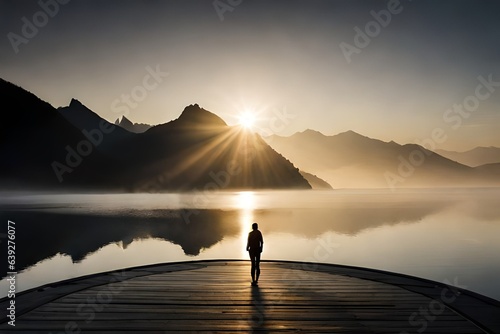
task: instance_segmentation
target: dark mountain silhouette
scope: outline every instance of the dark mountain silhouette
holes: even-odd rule
[[[146,131],[153,126],[150,126],[152,125],[141,123],[134,123],[131,121],[125,116],[123,116],[120,121],[119,117],[115,122],[114,124],[119,126],[124,129],[130,132],[137,133],[142,133]]]
[[[215,190],[229,188],[295,188],[310,189],[310,185],[300,174],[297,168],[290,162],[270,148],[259,136],[237,127],[229,127],[217,116],[195,105],[188,106],[178,119],[165,124],[156,126],[143,133],[133,134],[104,120],[76,100],[72,101],[68,107],[57,110],[47,103],[21,88],[2,80],[0,84],[0,94],[5,104],[11,106],[2,123],[1,132],[0,154],[5,162],[0,168],[0,181],[3,187],[21,187],[31,189],[39,187],[59,187],[68,189],[83,188],[88,189],[122,191]]]
[[[128,156],[133,158],[125,162],[130,168],[116,176],[128,180],[133,178],[130,172],[140,176],[135,178],[135,182],[129,186],[131,190],[140,191],[171,189],[192,189],[257,188],[294,188],[311,189],[310,185],[300,174],[297,168],[289,161],[275,151],[262,140],[260,136],[238,127],[230,127],[218,116],[194,104],[185,108],[179,118],[168,123],[155,126],[139,136],[127,148]]]
[[[475,148],[464,152],[460,152],[443,150],[436,150],[436,154],[437,153],[447,158],[468,166],[475,167],[487,164],[500,163],[500,148],[496,147],[477,147]]]
[[[198,255],[202,249],[209,248],[219,242],[225,237],[237,236],[240,231],[241,225],[233,223],[239,218],[236,214],[232,215],[218,210],[197,210],[197,214],[189,215],[189,224],[184,220],[181,211],[159,210],[150,211],[138,210],[134,213],[120,214],[89,214],[19,211],[11,211],[1,210],[0,218],[8,219],[25,223],[24,233],[17,233],[16,238],[17,245],[26,245],[22,250],[20,246],[16,256],[16,269],[21,270],[58,254],[65,254],[70,256],[73,262],[78,262],[107,245],[114,243],[120,244],[124,248],[135,240],[155,238],[171,242],[180,246],[186,255]],[[7,273],[6,262],[1,265],[2,273]],[[0,232],[7,233],[6,227],[2,226]],[[0,248],[7,251],[5,241]]]
[[[328,183],[315,175],[302,171],[300,171],[301,175],[307,180],[313,189],[320,190],[329,190],[334,188]]]
[[[418,145],[412,144],[401,145],[394,142],[386,142],[366,137],[351,131],[332,136],[326,136],[316,131],[307,130],[288,137],[272,136],[267,139],[271,146],[290,159],[302,170],[306,170],[313,173],[339,188],[396,187],[470,186],[488,186],[500,183],[500,179],[496,177],[492,167],[487,171],[466,166],[441,156]]]
[[[85,131],[90,132],[94,130],[99,130],[101,126],[105,126],[107,128],[114,129],[109,133],[103,134],[105,137],[100,144],[95,146],[97,150],[103,151],[107,153],[112,153],[114,148],[124,141],[132,138],[134,134],[105,120],[84,105],[79,101],[75,99],[72,99],[69,106],[61,107],[57,109],[61,114],[66,119],[74,126],[81,131]]]
[[[0,98],[8,110],[4,111],[0,125],[0,155],[2,159],[0,166],[0,181],[4,189],[16,187],[32,188],[45,187],[53,188],[62,186],[55,175],[52,164],[56,161],[63,162],[68,154],[67,147],[76,149],[79,143],[86,140],[85,136],[48,103],[41,100],[33,94],[0,78]],[[68,184],[83,186],[92,178],[95,182],[103,181],[99,175],[91,177],[90,173],[102,164],[107,164],[108,159],[97,152],[93,152],[85,160],[80,162],[78,168],[67,174]]]

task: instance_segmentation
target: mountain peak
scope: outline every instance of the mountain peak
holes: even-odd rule
[[[214,114],[202,108],[197,104],[191,104],[193,105],[186,106],[182,113],[178,119],[178,121],[189,123],[201,123],[204,125],[227,126],[227,125],[221,118]]]
[[[146,131],[150,128],[151,128],[151,125],[147,124],[140,123],[134,123],[124,115],[120,118],[122,119],[118,118],[117,119],[114,124],[130,132],[137,133],[142,133]]]
[[[64,107],[59,107],[58,110],[64,114],[68,114],[66,113],[70,112],[73,114],[86,114],[90,113],[96,115],[94,116],[98,116],[98,115],[87,107],[81,102],[78,100],[74,98],[72,98],[68,106]]]
[[[307,129],[303,131],[302,132],[298,132],[292,135],[291,137],[302,138],[307,138],[311,139],[313,138],[319,140],[327,136],[318,131],[310,129]]]
[[[345,140],[354,141],[379,141],[380,143],[380,140],[371,138],[360,134],[354,131],[350,130],[343,132],[333,136],[331,137],[342,138]]]
[[[74,98],[72,98],[70,102],[69,107],[80,107],[84,105],[78,100]]]
[[[318,131],[310,129],[307,129],[300,133],[303,133],[301,134],[312,135],[316,135],[325,136],[324,134]]]
[[[366,137],[352,130],[347,130],[349,131],[342,132],[337,135],[345,136],[349,136],[354,137],[352,136],[359,137]]]
[[[129,120],[126,116],[123,116],[119,124],[120,124],[120,126],[127,128],[127,127],[135,125],[133,123],[133,122]]]

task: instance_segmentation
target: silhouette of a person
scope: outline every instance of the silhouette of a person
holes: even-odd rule
[[[258,280],[260,275],[260,261],[261,253],[263,249],[263,245],[264,243],[262,233],[258,229],[258,224],[253,222],[252,227],[252,231],[249,233],[248,238],[246,249],[249,253],[251,261],[251,269],[252,285],[255,286],[258,284]]]

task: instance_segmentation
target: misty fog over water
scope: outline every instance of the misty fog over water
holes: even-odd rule
[[[248,259],[245,250],[246,237],[253,222],[257,222],[266,240],[262,260],[286,260],[320,262],[367,267],[412,275],[442,282],[447,281],[496,299],[500,299],[500,288],[496,282],[500,272],[500,262],[497,256],[500,252],[500,208],[498,204],[500,189],[449,189],[368,190],[304,191],[275,191],[155,194],[80,194],[0,193],[1,233],[6,233],[7,220],[15,221],[18,277],[18,291],[65,279],[89,274],[134,266],[166,262],[212,259]],[[1,294],[6,296],[7,286],[3,279],[0,285]]]

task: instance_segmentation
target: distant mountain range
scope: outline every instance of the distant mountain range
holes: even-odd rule
[[[4,80],[0,80],[0,96],[8,109],[0,126],[0,155],[3,161],[0,165],[0,185],[4,188],[69,188],[98,189],[110,191],[142,191],[286,188],[310,189],[352,188],[368,188],[500,186],[500,148],[479,148],[466,152],[430,151],[416,144],[401,145],[392,141],[386,142],[366,137],[351,131],[332,136],[326,136],[316,131],[308,130],[286,137],[274,135],[263,139],[258,135],[237,126],[230,127],[219,117],[195,104],[186,107],[179,118],[167,123],[154,126],[133,123],[124,117],[113,125],[75,99],[71,100],[69,106],[56,109],[29,92]]]
[[[436,154],[437,153],[447,158],[468,166],[475,167],[488,164],[493,164],[500,163],[500,148],[496,147],[477,147],[473,149],[463,152],[450,151],[442,150],[436,150]]]
[[[500,164],[492,164],[474,168],[449,159],[415,144],[400,145],[394,142],[386,142],[366,137],[352,131],[345,132],[332,136],[327,136],[312,130],[307,130],[288,137],[274,135],[265,139],[276,150],[291,160],[301,169],[313,173],[338,188],[369,188],[373,187],[382,188],[453,186],[500,186]]]
[[[133,133],[106,121],[76,100],[72,100],[69,106],[57,110],[31,93],[4,80],[0,80],[0,96],[4,104],[9,107],[0,126],[0,154],[2,161],[0,168],[0,183],[3,188],[53,188],[71,189],[77,188],[123,191],[206,190],[231,189],[291,188],[310,189],[310,185],[293,164],[275,151],[258,136],[239,127],[230,127],[219,117],[195,104],[185,108],[179,118],[168,123],[155,126],[143,133]]]

